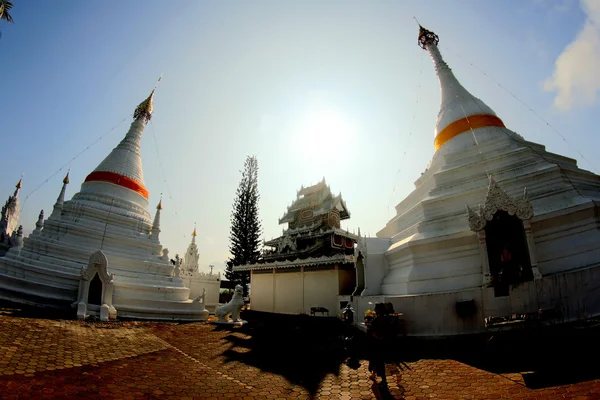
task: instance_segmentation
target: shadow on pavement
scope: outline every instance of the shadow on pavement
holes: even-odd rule
[[[407,337],[397,352],[399,360],[410,361],[421,359],[452,359],[482,370],[498,374],[521,373],[526,386],[533,389],[577,383],[600,378],[600,365],[596,362],[600,355],[600,348],[597,344],[597,339],[600,335],[599,326],[591,327],[579,326],[571,324],[540,329],[524,330],[491,335],[466,336],[462,338],[455,338],[435,340],[418,340]]]
[[[281,375],[291,383],[301,386],[314,395],[325,376],[331,373],[338,375],[341,364],[346,360],[343,343],[340,339],[344,329],[343,323],[336,318],[283,315],[247,311],[242,313],[242,318],[250,322],[239,328],[234,328],[236,332],[242,332],[251,338],[242,339],[234,335],[224,337],[232,344],[230,348],[223,353],[226,362],[237,361],[256,367],[263,371]],[[241,347],[249,350],[244,352],[235,351],[233,347]]]
[[[401,370],[410,371],[410,363],[422,359],[452,359],[482,370],[498,374],[521,373],[526,386],[532,389],[576,383],[600,378],[600,365],[596,361],[600,355],[600,347],[596,344],[600,333],[600,326],[590,327],[564,325],[540,330],[528,330],[497,334],[490,339],[490,335],[467,336],[434,340],[430,339],[400,338],[390,348],[387,362]],[[247,311],[242,317],[251,323],[239,329],[251,337],[244,340],[232,334],[225,338],[232,346],[223,354],[228,361],[238,361],[281,376],[315,394],[323,378],[330,373],[338,374],[341,364],[347,362],[349,354],[362,363],[367,363],[366,336],[354,330],[355,338],[350,349],[345,348],[342,338],[347,331],[343,323],[334,318],[280,315]],[[402,393],[390,393],[374,385],[372,389],[376,398],[385,399],[403,398]],[[245,352],[234,351],[234,347],[246,348]],[[404,391],[399,381],[398,386]]]
[[[65,320],[76,319],[76,313],[75,309],[67,308],[36,307],[12,302],[8,300],[0,299],[0,314],[8,315],[19,318],[33,318],[57,320]]]

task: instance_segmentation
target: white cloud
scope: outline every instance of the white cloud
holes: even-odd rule
[[[544,82],[544,90],[557,93],[553,104],[557,109],[565,111],[575,107],[583,107],[593,105],[600,90],[600,42],[600,0],[581,0],[581,6],[587,17],[583,27],[573,42],[568,45],[555,62],[555,69],[552,76]]]

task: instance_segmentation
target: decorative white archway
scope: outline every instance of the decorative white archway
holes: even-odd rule
[[[486,239],[485,229],[487,222],[492,220],[497,211],[501,210],[507,212],[510,216],[514,215],[522,221],[531,266],[534,279],[537,280],[542,278],[538,268],[534,241],[531,229],[531,223],[530,221],[533,216],[533,208],[527,196],[527,189],[525,186],[522,197],[513,199],[504,192],[490,174],[488,190],[484,205],[479,204],[479,211],[477,212],[466,206],[469,225],[471,230],[477,233],[482,265],[483,285],[490,285],[490,270]]]
[[[79,288],[77,306],[77,318],[84,319],[90,315],[100,315],[100,321],[107,321],[110,319],[116,319],[117,312],[112,303],[114,277],[113,273],[109,274],[107,270],[108,262],[106,255],[101,251],[97,251],[91,255],[87,268],[82,267]],[[89,300],[90,284],[96,275],[102,283],[100,306],[89,304]]]

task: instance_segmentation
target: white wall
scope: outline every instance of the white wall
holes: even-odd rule
[[[407,334],[413,336],[441,336],[484,332],[483,318],[490,316],[506,316],[516,313],[536,312],[539,308],[561,310],[564,322],[600,315],[600,266],[544,277],[540,280],[523,283],[505,297],[495,297],[493,288],[481,288],[429,294],[397,296],[374,296],[354,297],[353,305],[357,322],[362,322],[365,311],[369,308],[373,309],[376,302],[391,302],[397,312],[402,312],[406,324]],[[475,300],[477,309],[474,315],[468,318],[459,318],[456,312],[456,301]]]
[[[304,307],[305,313],[310,314],[310,308],[318,306],[327,308],[330,312],[330,316],[333,316],[339,308],[338,300],[337,300],[339,284],[338,281],[338,270],[327,270],[319,271],[313,271],[305,272],[304,281]]]
[[[285,273],[275,273],[275,281],[274,312],[286,314],[300,314],[303,310],[303,272],[289,272]]]
[[[186,287],[190,288],[190,293],[189,298],[193,300],[197,297],[202,295],[203,289],[206,289],[206,294],[205,303],[206,309],[210,312],[214,313],[218,305],[220,288],[220,280],[214,279],[208,279],[196,276],[182,276],[182,278]]]
[[[251,273],[250,305],[251,309],[257,311],[272,312],[274,311],[273,296],[273,284],[274,282],[272,273]]]
[[[285,314],[298,314],[302,312],[310,315],[310,308],[318,306],[328,308],[331,316],[335,316],[339,308],[338,298],[339,288],[339,281],[338,270],[333,270],[275,273],[252,273],[251,280],[251,291],[250,295],[251,309],[256,311],[273,312]]]

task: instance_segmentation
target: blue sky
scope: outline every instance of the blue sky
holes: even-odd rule
[[[231,1],[213,2],[191,1],[68,1],[54,2],[14,0],[13,25],[0,24],[0,101],[4,172],[0,177],[0,198],[6,198],[24,172],[22,223],[27,233],[33,229],[40,208],[49,213],[60,190],[64,170],[30,193],[74,156],[108,131],[105,137],[72,163],[69,198],[78,190],[84,178],[122,138],[128,128],[134,107],[148,95],[160,74],[164,74],[155,99],[155,113],[141,141],[145,178],[153,211],[162,191],[164,200],[161,241],[172,253],[185,251],[195,222],[198,226],[201,269],[207,270],[210,263],[219,266],[228,258],[229,215],[246,155],[255,153],[259,162],[260,213],[267,240],[282,233],[277,221],[302,185],[317,183],[324,175],[335,192],[342,192],[353,217],[344,225],[374,235],[393,216],[394,206],[409,193],[433,154],[434,126],[441,96],[430,58],[416,45],[417,29],[413,16],[440,36],[440,51],[465,87],[492,107],[508,126],[529,140],[546,145],[548,150],[578,159],[581,168],[599,170],[594,157],[600,143],[597,132],[600,44],[600,11],[595,0],[549,0],[345,1]],[[567,142],[529,110],[529,106],[567,138]],[[528,108],[498,86],[494,80],[519,97]],[[314,128],[324,119],[331,128],[324,131]],[[469,63],[486,72],[485,77]],[[578,153],[594,163],[591,167]]]

